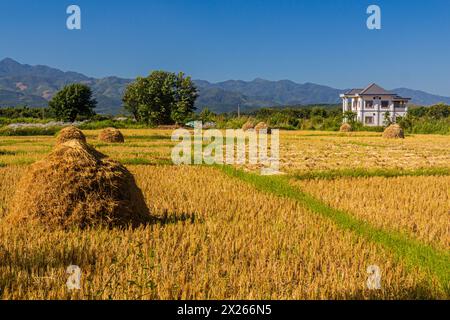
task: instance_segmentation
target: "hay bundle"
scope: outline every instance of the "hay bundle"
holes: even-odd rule
[[[252,121],[248,120],[250,121],[248,121],[243,125],[242,129],[243,131],[247,131],[253,129],[254,129],[254,125]]]
[[[403,129],[397,124],[392,124],[384,130],[383,134],[383,138],[392,139],[403,139],[405,138]]]
[[[112,143],[123,143],[125,142],[124,137],[121,132],[117,129],[113,128],[106,128],[99,134],[98,139],[105,142]]]
[[[19,183],[13,201],[10,214],[6,218],[14,223],[29,222],[39,222],[52,229],[58,227],[68,228],[77,227],[84,228],[97,225],[110,226],[122,226],[131,225],[136,226],[147,221],[150,216],[141,191],[137,186],[133,176],[126,168],[116,161],[110,160],[90,146],[77,140],[72,140],[56,146],[52,153],[43,160],[32,165]]]
[[[59,133],[57,139],[57,144],[61,144],[71,140],[77,140],[86,143],[86,138],[82,131],[79,129],[73,126],[68,126],[70,127],[63,128]]]
[[[351,132],[353,129],[351,125],[347,123],[344,123],[340,128],[340,132]]]
[[[266,130],[266,132],[270,134],[271,131],[268,125],[264,122],[260,122],[254,127],[256,128],[254,128],[257,133],[260,133],[261,130]]]

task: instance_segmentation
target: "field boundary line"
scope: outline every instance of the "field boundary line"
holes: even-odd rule
[[[299,188],[291,185],[289,181],[289,177],[283,176],[262,176],[255,173],[251,173],[229,166],[215,166],[227,175],[248,183],[260,191],[295,200],[306,208],[331,220],[341,229],[348,230],[372,242],[383,245],[387,249],[391,251],[399,258],[403,260],[409,265],[418,267],[431,274],[435,275],[446,294],[450,296],[450,252],[437,249],[430,246],[399,232],[378,228],[365,221],[356,218],[346,211],[336,209],[326,204],[312,196],[304,192]]]

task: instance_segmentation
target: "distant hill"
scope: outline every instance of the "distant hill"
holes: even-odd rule
[[[116,114],[122,112],[122,96],[126,86],[133,80],[114,77],[109,77],[98,79],[86,76],[76,72],[66,72],[46,66],[32,66],[20,63],[8,57],[0,62],[0,107],[24,105],[35,107],[44,107],[55,93],[67,84],[74,83],[85,83],[91,87],[98,102],[97,113]],[[251,81],[231,80],[217,83],[213,83],[203,80],[194,80],[200,94],[196,106],[200,110],[207,106],[212,110],[219,113],[224,112],[236,111],[239,104],[242,111],[263,107],[291,105],[326,104],[335,104],[340,102],[339,94],[346,91],[312,83],[299,84],[289,80],[273,81],[261,79]],[[450,98],[430,94],[422,91],[401,88],[392,90],[403,96],[413,98],[412,103],[422,105],[429,105],[439,102],[444,102],[450,104]]]
[[[22,105],[26,105],[40,107],[47,105],[47,100],[39,96],[31,95],[27,95],[20,92],[5,90],[0,89],[0,97],[1,105],[9,106]]]
[[[339,103],[339,94],[343,91],[328,87],[310,83],[300,84],[287,80],[277,81],[270,81],[262,79],[256,79],[248,82],[237,80],[233,80],[217,83],[212,83],[202,80],[197,80],[196,83],[200,91],[200,96],[197,103],[201,106],[208,106],[213,110],[219,109],[223,111],[227,109],[235,111],[238,104],[240,104],[243,111],[250,108],[289,105],[302,105],[318,103],[318,104]]]
[[[411,102],[417,105],[430,105],[435,104],[441,102],[446,104],[450,104],[450,97],[446,97],[437,95],[430,94],[423,91],[415,90],[404,88],[398,88],[391,91],[395,92],[401,96],[411,98],[412,100]]]

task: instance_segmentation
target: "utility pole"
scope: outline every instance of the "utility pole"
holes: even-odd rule
[[[240,104],[238,104],[238,118],[240,118]]]

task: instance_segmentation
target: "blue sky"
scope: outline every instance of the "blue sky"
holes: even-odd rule
[[[197,79],[205,79],[213,82],[231,79],[251,80],[258,77],[273,80],[289,79],[300,83],[312,82],[340,88],[360,87],[374,81],[387,88],[407,87],[450,96],[450,0],[409,1],[405,0],[368,1],[358,0],[132,0],[125,1],[87,0],[48,0],[44,1],[24,0],[1,0],[0,5],[0,58],[11,57],[23,63],[49,65],[65,70],[72,70],[96,77],[114,75],[131,78],[156,69],[183,71]],[[66,29],[66,7],[71,4],[78,4],[82,11],[82,31],[70,31]],[[382,29],[377,32],[366,28],[366,8],[372,4],[380,5],[382,12]]]

